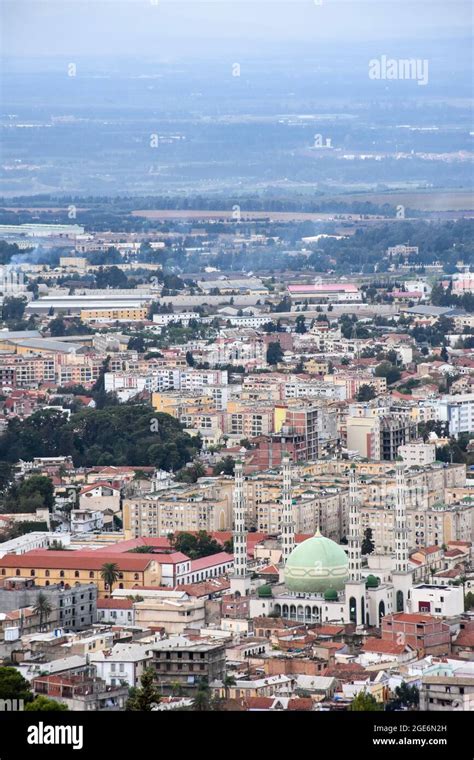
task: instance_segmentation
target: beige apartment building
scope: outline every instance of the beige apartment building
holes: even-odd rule
[[[166,536],[170,533],[178,531],[195,531],[204,530],[210,532],[233,529],[231,501],[233,484],[230,480],[221,479],[209,485],[194,485],[125,499],[123,503],[123,527],[126,539],[145,536],[154,537]]]
[[[199,628],[205,625],[206,612],[204,598],[190,599],[163,599],[147,598],[134,604],[135,616],[135,625],[147,628],[164,628],[168,635],[181,634],[188,628]]]

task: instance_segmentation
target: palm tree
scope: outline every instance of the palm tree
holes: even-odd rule
[[[211,704],[209,692],[207,689],[199,689],[196,694],[193,700],[192,707],[193,711],[211,711]]]
[[[115,563],[104,563],[101,568],[100,573],[103,580],[111,595],[112,593],[113,585],[116,583],[120,575],[118,565]]]
[[[226,675],[223,682],[225,693],[225,699],[228,700],[229,696],[229,692],[230,688],[236,684],[236,680],[234,676],[232,675]]]
[[[208,682],[206,678],[202,678],[199,683],[197,691],[193,700],[192,707],[193,711],[208,711],[212,710],[210,689]]]
[[[37,615],[39,615],[40,620],[39,621],[40,631],[43,627],[43,622],[47,620],[50,615],[52,611],[52,607],[45,593],[40,592],[37,597],[36,604],[32,611]]]

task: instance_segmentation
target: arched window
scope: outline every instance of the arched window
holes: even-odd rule
[[[16,572],[16,576],[19,576],[20,574],[20,569],[17,569]]]
[[[60,575],[61,578],[64,578],[65,574],[64,570],[61,570],[59,575]]]
[[[399,590],[396,595],[396,611],[399,612],[403,612],[404,608],[404,600],[403,591]]]
[[[139,573],[134,573],[134,580],[139,580]]]
[[[81,577],[80,576],[79,570],[78,572],[77,569],[74,573],[74,577],[77,578]]]
[[[349,604],[349,613],[350,621],[354,623],[357,623],[357,603],[355,598],[354,597],[350,597]]]
[[[51,571],[47,570],[45,572],[45,577],[49,577],[48,578],[50,577],[50,572]]]
[[[4,575],[6,574],[6,569],[4,568],[2,568],[1,574]]]
[[[381,600],[379,604],[379,611],[378,609],[379,615],[379,625],[384,615],[385,617],[385,604],[383,600]]]
[[[35,576],[35,571],[33,568],[30,572],[31,577],[32,576]]]
[[[94,573],[95,572],[91,571],[89,573],[89,578],[92,579],[94,578]]]
[[[49,581],[45,581],[45,586],[49,586],[50,584],[50,582]]]
[[[361,624],[364,625],[365,623],[365,599],[363,595],[361,598],[361,616],[360,621],[361,619]]]
[[[119,589],[123,589],[124,587],[123,583],[119,583]]]

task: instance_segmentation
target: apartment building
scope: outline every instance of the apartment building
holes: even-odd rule
[[[436,403],[436,407],[437,419],[442,422],[446,422],[449,427],[449,432],[451,436],[457,436],[461,433],[474,433],[474,393],[468,393],[442,397]]]
[[[151,665],[155,671],[155,678],[163,693],[168,694],[174,690],[178,684],[184,693],[192,693],[199,685],[202,679],[206,679],[208,683],[218,680],[223,680],[225,671],[225,643],[211,643],[204,640],[192,640],[182,636],[172,636],[167,639],[153,644],[150,648],[152,656]]]
[[[78,581],[71,585],[52,584],[47,586],[37,583],[35,578],[28,576],[20,577],[15,574],[11,577],[3,576],[3,567],[0,573],[4,583],[0,588],[0,613],[24,608],[36,605],[39,592],[46,596],[51,608],[47,621],[50,627],[56,627],[74,631],[88,628],[96,622],[97,616],[97,589],[94,583],[82,583]]]
[[[125,499],[123,503],[123,527],[126,538],[136,538],[141,536],[160,537],[178,531],[194,531],[205,530],[209,532],[232,529],[232,520],[231,497],[233,485],[230,480],[226,486],[225,482],[220,490],[216,482],[206,485],[183,486],[177,489]]]

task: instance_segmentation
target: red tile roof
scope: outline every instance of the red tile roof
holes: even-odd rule
[[[97,609],[133,609],[133,602],[131,599],[115,598],[107,598],[103,599],[97,599]]]
[[[264,574],[275,575],[279,575],[279,569],[274,565],[270,565],[266,567],[259,571],[258,571],[260,575]]]
[[[415,613],[395,613],[385,618],[385,621],[391,618],[392,619],[399,622],[413,623],[415,624],[428,623],[432,623],[436,621],[434,617],[430,615],[419,614]]]
[[[203,570],[209,567],[213,567],[222,564],[232,562],[234,558],[233,554],[231,554],[224,552],[219,552],[219,553],[191,561],[191,572]]]
[[[287,709],[291,711],[308,711],[312,710],[313,703],[311,698],[294,698],[289,700]]]
[[[55,569],[100,570],[104,563],[112,561],[116,563],[120,571],[145,571],[151,562],[157,559],[156,555],[140,554],[113,557],[98,550],[93,552],[36,550],[20,555],[6,555],[0,559],[0,567]]]
[[[368,637],[362,647],[362,651],[384,654],[388,654],[399,655],[407,651],[408,644],[398,644],[392,641],[372,637]]]
[[[116,491],[120,492],[120,488],[113,485],[109,482],[103,481],[98,481],[82,488],[80,492],[80,495],[84,494],[94,489],[104,487]]]
[[[474,648],[474,631],[461,630],[458,636],[453,642],[453,646],[459,646],[465,648]]]

